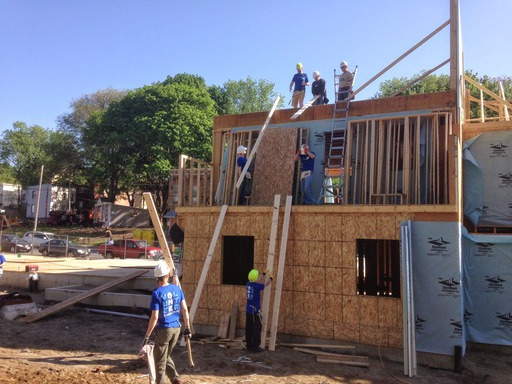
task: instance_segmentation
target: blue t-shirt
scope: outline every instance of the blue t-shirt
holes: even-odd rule
[[[150,304],[150,311],[158,310],[159,312],[157,328],[179,328],[180,324],[179,320],[180,316],[181,303],[185,298],[182,290],[177,286],[169,283],[168,285],[160,287],[153,291]]]
[[[308,154],[301,154],[298,156],[300,156],[302,164],[302,171],[314,171],[314,165],[315,159],[310,157]],[[310,151],[312,154],[316,156],[316,155],[314,152]]]
[[[246,287],[246,299],[247,297],[246,313],[251,314],[257,314],[260,309],[260,293],[264,290],[265,286],[264,284],[255,282],[247,282]]]
[[[2,264],[6,262],[6,260],[3,254],[0,254],[0,264]],[[3,269],[2,265],[1,267],[0,265],[0,269]]]
[[[247,162],[247,158],[244,156],[238,156],[237,161],[237,166],[241,168],[242,171]],[[250,175],[250,169],[248,169],[246,173],[249,173]]]
[[[292,80],[294,83],[294,91],[300,91],[305,90],[305,85],[302,84],[308,82],[308,79],[307,74],[303,73],[297,73],[293,76]]]

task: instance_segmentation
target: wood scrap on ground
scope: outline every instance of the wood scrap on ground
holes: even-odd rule
[[[327,352],[312,349],[297,347],[292,349],[302,352],[316,355],[317,362],[341,364],[345,365],[356,366],[369,367],[369,360],[367,356],[346,355]]]

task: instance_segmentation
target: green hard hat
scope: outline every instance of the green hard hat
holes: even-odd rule
[[[257,269],[253,269],[249,272],[248,277],[248,278],[250,282],[254,282],[258,279],[259,275],[259,273]]]

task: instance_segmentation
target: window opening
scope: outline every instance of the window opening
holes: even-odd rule
[[[222,284],[231,285],[241,285],[245,286],[247,282],[247,278],[249,271],[254,267],[254,236],[223,236],[222,275]]]

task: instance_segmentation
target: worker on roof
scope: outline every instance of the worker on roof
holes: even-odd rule
[[[305,87],[309,86],[309,82],[307,74],[303,73],[303,67],[301,63],[297,63],[296,66],[297,73],[293,77],[290,83],[289,88],[290,92],[292,92],[292,88],[293,86],[292,105],[293,108],[297,108],[297,106],[302,107],[303,105],[305,94]]]
[[[312,84],[312,92],[313,96],[319,96],[317,100],[312,104],[314,105],[321,105],[326,104],[330,101],[327,99],[326,92],[326,84],[325,80],[320,77],[320,73],[319,71],[315,71],[314,73],[313,71],[313,76],[314,80]]]
[[[352,91],[352,86],[354,79],[354,75],[348,68],[348,64],[345,60],[340,63],[340,67],[343,73],[339,77],[339,82],[338,101],[342,101],[346,99]]]

